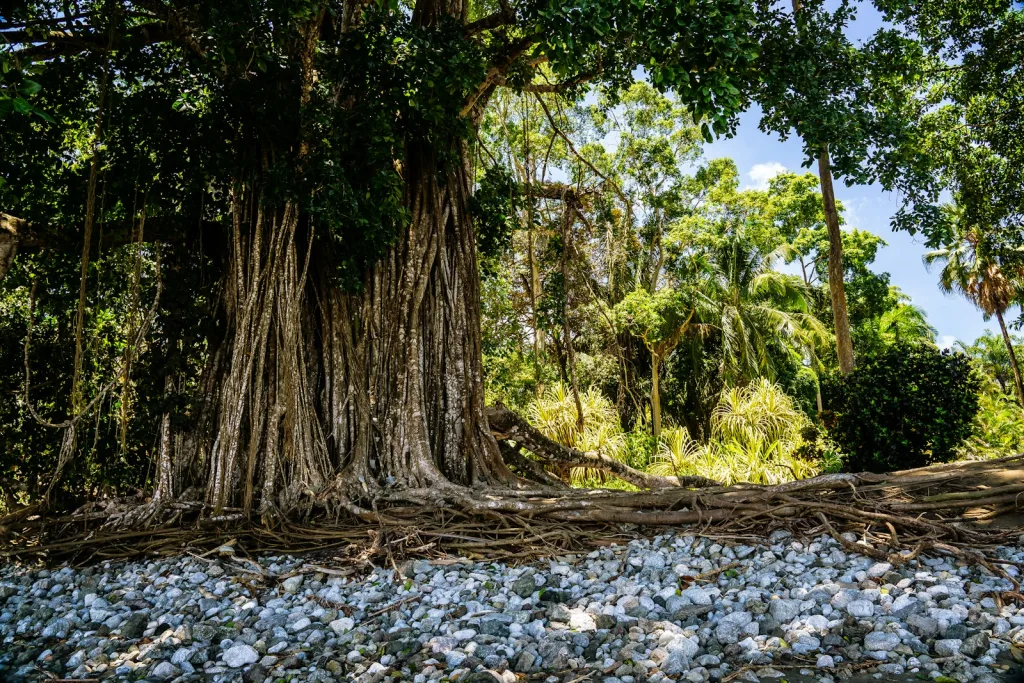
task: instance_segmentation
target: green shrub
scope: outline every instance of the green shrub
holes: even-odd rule
[[[886,472],[953,460],[957,455],[957,449],[972,433],[972,422],[978,411],[980,380],[966,355],[941,350],[929,345],[896,345],[869,359],[847,376],[827,378],[823,386],[823,396],[827,410],[825,420],[831,436],[847,456],[846,469],[852,471]]]

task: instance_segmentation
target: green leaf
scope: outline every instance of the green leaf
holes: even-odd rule
[[[54,123],[55,121],[48,114],[41,110],[35,107],[32,107],[32,113],[38,116],[48,123]]]
[[[23,85],[18,89],[26,96],[30,96],[36,94],[41,90],[41,86],[38,82],[27,79],[22,80]]]

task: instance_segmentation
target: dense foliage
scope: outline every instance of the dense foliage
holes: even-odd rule
[[[847,454],[847,467],[856,471],[885,472],[952,460],[957,456],[957,449],[972,433],[974,418],[978,411],[979,377],[966,355],[928,347],[899,344],[872,358],[848,376],[826,382],[824,395],[831,435]]]

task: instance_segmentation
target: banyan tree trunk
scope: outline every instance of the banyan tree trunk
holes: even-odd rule
[[[336,502],[346,506],[392,487],[454,491],[454,486],[513,484],[518,480],[505,466],[485,418],[480,329],[480,299],[474,230],[468,210],[470,175],[461,142],[452,141],[463,163],[447,164],[426,144],[409,144],[404,172],[411,219],[387,254],[367,272],[360,292],[344,293],[332,281],[308,221],[292,203],[273,211],[241,186],[234,204],[235,230],[225,298],[227,360],[216,369],[212,446],[206,459],[206,501],[215,512],[236,505],[248,511],[291,510]]]
[[[333,326],[341,341],[337,375],[346,375],[345,386],[332,409],[337,425],[346,425],[340,454],[352,454],[341,473],[344,482],[361,481],[372,474],[385,484],[414,488],[455,484],[508,483],[514,480],[501,458],[485,420],[480,327],[480,296],[473,226],[468,212],[469,172],[464,163],[447,169],[427,145],[410,145],[405,173],[411,222],[389,255],[371,269],[364,294],[340,296]]]

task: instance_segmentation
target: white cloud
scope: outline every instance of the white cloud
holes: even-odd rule
[[[941,335],[938,341],[938,346],[942,349],[951,349],[957,341],[957,337],[950,335]]]
[[[786,171],[786,167],[780,163],[775,161],[764,163],[759,163],[754,165],[747,174],[749,178],[753,181],[752,189],[763,190],[767,190],[769,182],[772,178]]]

